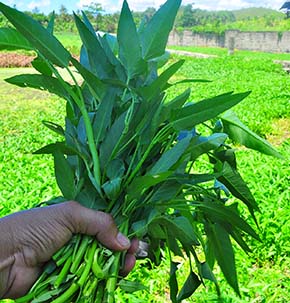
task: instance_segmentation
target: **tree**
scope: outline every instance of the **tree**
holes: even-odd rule
[[[98,16],[97,15],[104,11],[103,10],[102,7],[100,3],[91,2],[89,5],[85,5],[84,7],[84,11],[86,15],[87,15],[89,19],[94,19]]]
[[[282,9],[286,11],[286,14],[287,18],[290,18],[290,1],[286,1],[282,6],[280,9],[281,11]]]

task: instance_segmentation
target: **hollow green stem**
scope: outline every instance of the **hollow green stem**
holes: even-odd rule
[[[59,266],[66,262],[70,255],[71,256],[73,252],[73,247],[69,247],[71,248],[60,258],[56,261],[56,265]]]
[[[31,294],[27,294],[27,295],[20,298],[16,299],[15,300],[16,303],[26,303],[31,302],[31,301],[34,297],[35,296],[34,293],[29,293]]]
[[[114,294],[116,289],[117,281],[119,273],[120,267],[121,252],[117,252],[114,254],[115,258],[114,261],[110,269],[109,276],[106,283],[105,293],[106,299],[106,303],[113,303],[115,302],[115,298]],[[119,229],[122,233],[126,235],[128,232],[128,220],[125,220],[119,227]]]
[[[76,292],[79,288],[79,285],[75,283],[73,283],[62,295],[55,299],[56,300],[51,301],[51,303],[64,303],[69,302],[69,300]]]
[[[94,138],[92,126],[88,113],[86,109],[85,104],[82,93],[80,89],[77,81],[70,69],[68,67],[66,68],[71,77],[76,85],[78,91],[79,97],[78,101],[76,102],[78,105],[84,120],[87,136],[89,148],[92,156],[93,164],[93,171],[95,180],[99,188],[100,193],[101,191],[100,186],[101,180],[100,165],[99,158]]]
[[[89,243],[90,239],[90,237],[88,236],[83,236],[83,238],[80,245],[77,253],[74,259],[70,269],[71,273],[75,273],[79,266],[82,260],[83,256],[85,253]]]
[[[86,265],[84,270],[80,278],[77,283],[81,288],[84,284],[90,272],[92,265],[93,261],[94,253],[96,249],[97,243],[96,245],[96,241],[94,241],[88,251],[88,252],[86,260]]]
[[[55,288],[58,288],[62,283],[65,279],[68,273],[70,266],[72,262],[72,256],[70,256],[66,261],[56,280],[54,284]]]

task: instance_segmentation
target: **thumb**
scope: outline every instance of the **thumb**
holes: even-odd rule
[[[119,231],[111,215],[103,212],[97,211],[84,207],[76,202],[68,202],[72,205],[71,211],[73,223],[72,224],[74,228],[74,233],[80,233],[94,236],[105,246],[110,249],[120,251],[128,249],[130,246],[130,240],[124,235]]]

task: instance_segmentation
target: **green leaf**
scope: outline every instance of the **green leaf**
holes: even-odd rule
[[[50,144],[49,144],[41,148],[34,152],[32,153],[35,154],[53,154],[55,150],[59,150],[60,151],[64,154],[69,155],[74,155],[78,154],[78,152],[72,148],[66,145],[65,142],[58,142]]]
[[[173,26],[176,15],[181,3],[181,0],[169,0],[164,4],[162,5],[160,9],[156,12],[152,18],[140,33],[142,48],[143,58],[146,60],[158,57],[164,54],[169,34]]]
[[[219,173],[213,174],[190,174],[186,173],[188,174],[177,174],[173,176],[176,177],[176,181],[181,184],[186,184],[191,186],[194,185],[211,181],[220,176],[220,174]]]
[[[128,78],[131,79],[135,76],[142,73],[146,68],[146,64],[142,57],[141,47],[139,38],[134,20],[126,0],[124,0],[119,20],[117,36],[119,47],[119,57],[121,61],[126,68],[128,74]]]
[[[76,188],[74,180],[74,174],[72,169],[67,160],[62,153],[58,150],[54,150],[53,154],[54,158],[54,163],[56,180],[59,187],[63,195],[66,199],[71,200],[75,199],[76,194],[75,189],[76,191]]]
[[[113,179],[120,177],[123,177],[125,171],[125,167],[124,162],[120,159],[117,158],[108,163],[107,167],[106,168],[106,174],[108,178],[112,180]]]
[[[42,121],[43,124],[51,130],[60,135],[63,136],[65,135],[65,131],[64,131],[63,127],[53,122],[47,121]]]
[[[71,61],[74,66],[81,75],[88,85],[93,95],[95,95],[97,100],[100,100],[103,96],[105,92],[105,86],[101,80],[94,74],[85,67],[75,59],[73,58],[72,57]]]
[[[119,176],[118,178],[113,179],[106,182],[102,185],[102,189],[103,189],[106,195],[110,200],[114,200],[117,198],[120,191],[122,180]]]
[[[63,98],[67,100],[70,100],[70,96],[66,90],[57,78],[51,77],[46,75],[34,74],[24,74],[16,76],[15,76],[4,80],[7,82],[22,87],[29,87],[38,89],[42,90],[46,90]],[[67,85],[70,86],[69,82]]]
[[[239,120],[237,116],[232,111],[228,111],[222,115],[221,118],[223,124],[224,130],[234,142],[236,142],[247,147],[268,155],[283,159],[282,155],[270,144],[265,140],[253,132]]]
[[[191,156],[191,160],[193,161],[199,157],[201,155],[207,153],[212,150],[214,150],[221,146],[225,141],[227,139],[227,135],[222,133],[214,133],[214,134],[208,137],[206,137],[200,136],[193,139],[189,149],[188,148],[188,152],[190,152]]]
[[[180,191],[182,187],[180,184],[175,181],[168,181],[163,183],[162,183],[153,194],[149,201],[150,203],[163,202],[171,200],[177,196],[177,195]]]
[[[85,11],[82,11],[82,15],[83,21],[87,28],[94,36],[96,36],[96,32],[93,26],[84,12]]]
[[[185,282],[182,288],[179,293],[177,298],[177,302],[179,303],[183,300],[190,297],[196,290],[201,284],[201,282],[197,275],[193,272],[191,272]]]
[[[169,280],[170,292],[170,298],[172,302],[173,303],[177,303],[178,285],[176,274],[176,271],[177,273],[179,263],[178,263],[171,261],[170,264],[170,276]]]
[[[124,130],[125,124],[126,112],[125,112],[116,119],[111,127],[107,133],[105,138],[100,147],[100,157],[101,167],[105,167],[108,162],[111,158],[112,153],[115,147],[120,139],[122,134]]]
[[[209,241],[212,242],[212,247],[214,251],[215,256],[220,267],[226,279],[231,286],[236,292],[239,295],[239,289],[235,261],[234,253],[231,241],[228,234],[225,230],[220,224],[216,223],[215,224],[207,223],[206,227],[206,231]]]
[[[169,101],[165,101],[164,106],[166,109],[171,110],[177,109],[181,109],[181,108],[185,103],[188,99],[191,93],[191,89],[189,88],[188,88],[181,94],[173,99]]]
[[[178,131],[187,129],[191,129],[198,124],[214,118],[223,112],[227,110],[240,102],[249,95],[250,92],[235,94],[230,93],[217,96],[210,99],[206,99],[190,105],[186,106],[180,110],[175,110],[171,118],[171,122],[173,127]]]
[[[252,236],[254,238],[258,240],[260,240],[259,236],[257,234],[253,228],[243,219],[234,211],[228,206],[226,206],[221,203],[204,202],[200,203],[194,203],[194,205],[196,205],[201,209],[202,209],[204,213],[208,217],[214,222],[222,221],[223,222],[228,223],[235,227],[240,229]]]
[[[168,178],[174,172],[167,171],[165,172],[152,175],[147,175],[134,178],[134,179],[128,188],[127,192],[128,192],[130,199],[134,199],[139,197],[148,189],[152,186],[156,185],[162,182]]]
[[[29,42],[33,47],[45,56],[48,60],[57,65],[61,67],[68,67],[71,56],[70,54],[56,38],[46,29],[38,22],[27,15],[17,10],[5,5],[2,3],[0,3],[0,10],[15,27]]]
[[[140,282],[136,281],[131,281],[123,279],[119,282],[119,287],[124,291],[127,293],[134,293],[134,292],[142,290],[143,292],[144,290],[148,291],[148,287],[147,287]]]
[[[106,94],[103,98],[94,117],[93,126],[94,136],[94,140],[97,145],[99,145],[102,140],[104,139],[107,129],[111,123],[113,106],[114,106],[116,94],[116,90],[113,88],[109,90],[108,90]]]
[[[0,50],[17,50],[22,49],[29,50],[33,50],[33,48],[27,39],[26,39],[19,33],[14,29],[12,28],[0,28]]]
[[[54,26],[55,16],[55,12],[53,11],[51,15],[51,17],[48,23],[47,27],[48,33],[49,31],[52,35],[53,34]]]
[[[211,281],[215,284],[218,296],[220,296],[220,289],[217,281],[214,274],[209,265],[207,262],[204,262],[200,264],[200,273],[203,279],[207,279]]]
[[[182,244],[186,246],[199,245],[199,242],[196,237],[195,234],[194,230],[187,218],[183,217],[174,218],[164,217],[157,217],[159,218],[154,219],[151,224],[157,224],[164,228],[166,228],[169,236],[179,240]]]
[[[226,161],[225,163],[224,161],[222,170],[222,174],[218,179],[219,181],[224,184],[231,193],[237,198],[244,202],[248,207],[248,208],[252,215],[253,215],[253,210],[255,210],[259,211],[259,208],[255,200],[255,199],[247,185],[241,176],[238,171],[233,168]]]
[[[167,86],[168,81],[181,67],[184,64],[185,60],[179,60],[179,61],[173,64],[168,68],[154,81],[148,86],[142,87],[136,91],[144,98],[148,100],[149,100],[153,99],[156,95],[161,93]]]
[[[31,63],[33,67],[43,75],[52,76],[52,71],[48,63],[43,59],[39,57],[36,57]]]
[[[190,144],[191,138],[192,137],[188,136],[183,139],[179,141],[170,149],[163,153],[159,159],[152,168],[149,172],[148,174],[153,175],[159,174],[167,171],[176,164],[176,163],[182,156]]]
[[[96,75],[101,79],[110,78],[113,70],[113,67],[109,61],[103,48],[95,34],[93,34],[76,14],[74,14],[75,22],[79,32],[82,41],[85,48],[86,53],[89,65],[90,71]]]

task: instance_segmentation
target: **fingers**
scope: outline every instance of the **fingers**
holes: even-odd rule
[[[130,248],[131,244],[128,238],[118,231],[118,229],[111,215],[98,211],[86,208],[75,202],[66,202],[70,204],[73,223],[75,228],[74,233],[81,233],[89,235],[96,236],[97,240],[101,242],[105,246],[113,250],[120,251],[125,250]]]
[[[128,250],[126,255],[123,269],[120,271],[120,275],[121,275],[124,277],[128,275],[130,271],[134,268],[136,262],[136,258],[135,255],[137,251],[139,246],[139,242],[137,238],[133,238],[135,239],[132,239],[130,248]]]

